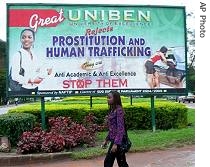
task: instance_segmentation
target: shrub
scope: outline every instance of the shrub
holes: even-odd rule
[[[67,117],[71,117],[73,121],[81,123],[85,116],[89,114],[93,114],[97,118],[95,122],[99,125],[102,125],[108,113],[108,108],[107,104],[96,104],[90,109],[88,105],[80,104],[73,104],[67,105],[59,104],[51,104],[46,106],[46,118],[53,117],[60,117],[58,116]],[[156,124],[156,128],[159,129],[182,128],[187,126],[187,108],[182,104],[171,102],[165,102],[159,101],[155,103]],[[152,129],[151,112],[151,107],[149,102],[142,102],[131,106],[127,102],[123,106],[125,111],[127,127],[130,129]],[[25,112],[32,113],[40,117],[40,109],[32,106],[28,106],[24,108],[24,107],[13,109],[9,112]]]
[[[163,129],[178,128],[182,128],[187,127],[187,109],[184,105],[175,103],[164,102],[160,102],[156,104],[155,105],[155,113],[156,129]],[[141,105],[129,106],[124,107],[124,108],[126,115],[126,123],[128,128],[131,129],[151,129],[152,125],[151,116],[151,109],[149,104],[147,103],[141,103]]]
[[[23,133],[20,138],[19,142],[17,144],[17,153],[28,154],[28,153],[32,153],[41,152],[42,145],[42,141],[45,135],[45,132],[40,129],[42,128],[34,128],[33,131],[29,131],[23,132]]]
[[[49,152],[47,153],[54,152],[58,152],[64,150],[65,142],[63,136],[60,135],[55,133],[56,132],[46,132],[42,130],[41,129],[40,127],[36,127],[31,131],[27,131],[22,134],[20,138],[20,140],[17,145],[17,152],[23,154],[35,153],[40,152]]]
[[[65,148],[70,149],[68,148],[75,147],[77,145],[77,141],[76,134],[74,130],[75,129],[72,129],[71,125],[74,124],[69,117],[51,117],[53,118],[49,118],[49,125],[50,131],[51,131],[55,133],[61,134],[64,138],[65,144]],[[77,130],[79,130],[78,128]]]
[[[94,123],[94,117],[90,115],[89,115],[83,120],[83,124],[79,124],[72,121],[71,120],[70,118],[64,117],[57,117],[49,118],[49,122],[50,130],[58,134],[60,134],[64,137],[65,141],[65,146],[66,148],[70,148],[74,147],[78,145],[86,144],[90,146],[92,146],[95,142],[95,138],[97,129],[97,125],[95,124]]]
[[[80,145],[87,144],[87,146],[94,146],[96,138],[97,126],[94,122],[94,117],[91,115],[89,115],[82,121],[86,124],[84,125],[73,122],[70,118],[66,117],[55,117],[49,118],[49,130],[48,132],[42,131],[40,127],[35,128],[31,131],[24,132],[21,137],[20,140],[17,145],[17,152],[23,154],[41,152],[56,152],[61,151],[65,148],[69,149]]]
[[[71,119],[77,122],[82,122],[82,121],[87,114],[88,116],[89,110],[89,109],[90,108],[84,107],[84,105],[78,105],[74,104],[68,105],[59,104],[61,105],[55,104],[46,104],[45,108],[45,112],[46,120],[51,117],[71,117]],[[29,113],[35,115],[39,120],[41,123],[41,116],[40,111],[41,113],[41,109],[40,105],[36,105],[30,104],[31,105],[16,107],[18,108],[10,109],[9,112],[12,113]]]
[[[31,114],[21,113],[8,113],[10,114],[6,114],[0,115],[0,135],[8,137],[10,141],[13,146],[16,145],[17,142],[21,134],[25,131],[27,131],[33,129],[34,126],[36,121],[36,117],[35,116]]]
[[[61,135],[51,132],[45,134],[43,140],[42,138],[42,143],[41,150],[44,152],[49,152],[47,153],[55,152],[59,152],[64,150],[65,142],[64,137]]]

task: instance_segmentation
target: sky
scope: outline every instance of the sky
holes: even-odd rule
[[[120,0],[108,0],[104,1],[100,0],[88,0],[90,1],[84,0],[79,0],[77,1],[69,0],[28,0],[0,0],[0,12],[1,10],[0,19],[0,39],[3,39],[1,40],[6,41],[6,17],[7,19],[6,12],[6,3],[56,3],[75,4],[128,4],[128,2]],[[160,5],[179,6],[186,6],[186,11],[194,11],[194,5],[192,5],[194,1],[193,2],[189,0],[129,0],[129,4],[146,5]],[[192,19],[189,23],[190,25],[188,26],[193,26],[194,24]]]

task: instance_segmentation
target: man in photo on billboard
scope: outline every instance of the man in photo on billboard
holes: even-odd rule
[[[28,28],[23,30],[22,30],[20,34],[21,47],[17,53],[12,57],[12,61],[9,73],[9,87],[11,91],[20,92],[22,93],[20,94],[31,94],[31,92],[37,92],[38,88],[38,84],[40,84],[43,80],[46,75],[50,75],[52,73],[52,69],[49,69],[41,70],[41,66],[40,68],[37,56],[35,54],[32,49],[34,44],[35,38],[35,34],[33,30]]]
[[[147,60],[146,60],[145,64],[146,72],[147,82],[149,86],[151,89],[154,88],[159,88],[160,86],[159,75],[157,71],[155,70],[154,65],[154,64],[160,60],[165,63],[167,63],[166,54],[168,50],[167,47],[163,46],[162,46],[159,51],[158,51],[154,54]]]

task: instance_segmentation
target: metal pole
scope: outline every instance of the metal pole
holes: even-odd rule
[[[132,94],[130,97],[130,103],[132,106]]]
[[[151,112],[152,116],[152,129],[154,133],[156,129],[155,120],[155,114],[154,101],[154,97],[152,94],[151,99],[151,110],[152,114]]]
[[[92,108],[92,96],[90,96],[90,108]]]
[[[45,130],[46,129],[45,116],[45,102],[44,97],[41,97],[41,118],[42,126],[42,130]]]

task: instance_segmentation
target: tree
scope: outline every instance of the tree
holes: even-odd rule
[[[6,53],[6,42],[5,42],[1,40],[0,41],[0,103],[1,105],[3,101],[6,97],[6,69],[5,65]]]
[[[5,69],[1,69],[0,72],[0,104],[2,104],[4,99],[6,98],[6,70]]]
[[[187,66],[188,74],[188,90],[191,92],[195,92],[195,28],[191,25],[196,25],[192,23],[196,22],[195,21],[195,16],[193,12],[189,12],[188,14],[187,12],[187,43],[188,59],[188,68]]]

